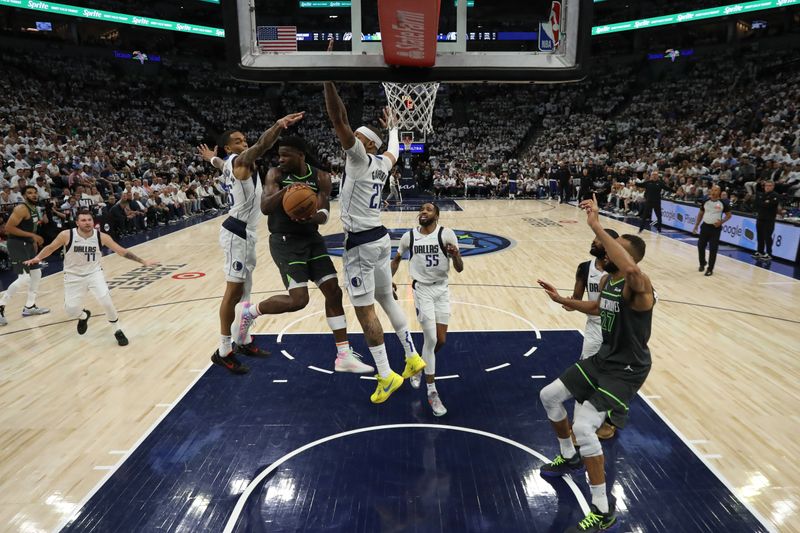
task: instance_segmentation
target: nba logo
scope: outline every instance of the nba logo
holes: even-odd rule
[[[551,10],[549,20],[545,22],[540,22],[538,35],[539,43],[539,50],[542,52],[553,52],[558,46],[560,38],[561,28],[560,20],[561,18],[561,2],[557,1],[553,1],[551,5]]]

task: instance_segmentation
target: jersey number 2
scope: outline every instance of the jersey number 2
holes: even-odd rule
[[[378,199],[380,195],[381,191],[381,184],[377,183],[373,183],[373,188],[375,192],[373,194],[370,199],[369,208],[375,209],[379,207]]]

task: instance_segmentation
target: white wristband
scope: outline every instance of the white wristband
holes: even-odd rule
[[[329,210],[327,209],[321,209],[317,211],[318,215],[319,213],[323,213],[325,217],[325,219],[319,224],[326,224],[329,218]]]
[[[216,156],[214,156],[210,161],[210,162],[214,167],[219,169],[223,167],[224,163],[222,159]],[[218,161],[218,164],[214,162],[216,161],[214,160]]]

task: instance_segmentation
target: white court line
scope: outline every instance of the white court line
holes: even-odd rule
[[[510,363],[503,363],[503,364],[485,369],[485,372],[491,372],[505,367],[510,366]]]
[[[130,451],[128,450],[111,450],[107,453],[114,455],[124,455],[128,453]]]
[[[529,351],[524,354],[522,354],[526,357],[527,357],[534,353],[537,349],[537,347],[533,346]]]
[[[170,409],[166,409],[130,448],[122,459],[114,466],[109,471],[75,507],[73,512],[56,527],[53,531],[59,531],[78,516],[80,512],[93,495],[97,493],[100,489],[118,469],[167,416],[170,412],[201,378],[205,374],[201,373],[191,382],[177,398]],[[209,363],[206,370],[213,365]]]
[[[286,351],[285,350],[281,350],[281,352],[284,356],[290,360],[294,360],[294,357]],[[278,342],[280,342],[279,340]]]
[[[95,466],[94,465],[93,470],[101,471],[105,470],[107,471],[114,470],[115,466],[114,465],[110,465],[106,466],[107,465],[102,465],[100,466]]]
[[[534,379],[546,379],[546,376],[544,375],[532,375],[531,378]]]
[[[486,305],[467,302],[457,301],[451,300],[451,304],[458,304],[467,305],[489,309],[497,311],[513,316],[517,318],[521,321],[527,324],[535,333],[537,340],[541,340],[541,335],[540,331],[533,323],[521,316],[514,313],[501,308]]]
[[[284,379],[276,379],[271,382],[275,383],[287,383],[288,380]]]
[[[437,380],[441,380],[454,379],[461,377],[457,374],[453,375],[437,376],[433,379]]]
[[[306,367],[312,370],[327,374],[333,374],[334,372],[329,370],[323,369],[312,365],[308,365],[310,366]]]
[[[461,431],[491,438],[510,445],[524,451],[545,463],[550,463],[549,459],[542,454],[516,441],[491,433],[480,430],[458,426],[425,424],[397,424],[376,426],[356,429],[324,437],[300,447],[280,458],[258,474],[240,495],[222,533],[232,533],[247,502],[253,492],[267,476],[287,461],[314,447],[336,439],[360,433],[390,429],[418,428]],[[565,476],[562,478],[570,488],[584,513],[589,513],[589,505],[582,493],[570,476]]]
[[[359,376],[360,379],[368,380],[372,380],[377,381],[377,378],[373,376]]]

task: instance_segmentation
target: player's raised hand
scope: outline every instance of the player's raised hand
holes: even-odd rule
[[[210,162],[212,158],[216,156],[218,147],[216,145],[212,150],[205,144],[200,144],[197,148],[199,154],[204,161]]]
[[[541,279],[536,281],[545,291],[548,296],[555,302],[560,303],[560,296],[557,289],[551,284]]]
[[[284,130],[290,127],[301,120],[304,116],[305,111],[301,111],[303,112],[292,113],[278,120],[277,122]]]
[[[396,127],[397,121],[397,117],[388,106],[383,108],[382,116],[379,120],[381,127],[385,129],[390,129]]]
[[[586,211],[587,215],[587,222],[590,226],[594,224],[599,222],[599,206],[597,201],[596,194],[593,193],[593,199],[589,199],[582,201],[578,206],[585,211]]]

